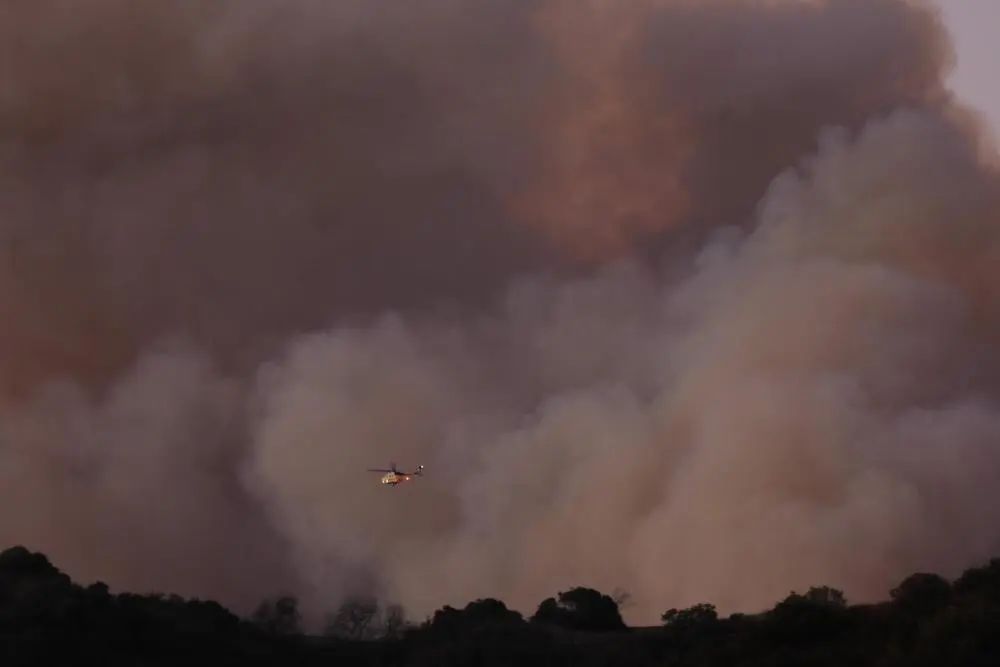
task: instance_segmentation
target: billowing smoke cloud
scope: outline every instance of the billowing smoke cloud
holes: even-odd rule
[[[634,620],[649,621],[666,607],[708,600],[728,609],[754,609],[798,587],[829,582],[859,599],[881,595],[900,576],[920,567],[951,572],[998,552],[1000,537],[988,521],[1000,462],[1000,370],[989,352],[999,332],[1000,190],[968,119],[941,87],[951,51],[933,14],[903,0],[528,2],[252,2],[142,7],[105,0],[82,9],[57,2],[10,5],[0,29],[23,36],[26,25],[49,25],[53,43],[2,39],[9,90],[0,101],[3,170],[0,362],[0,540],[42,548],[77,577],[105,579],[117,587],[219,597],[242,608],[280,588],[292,589],[318,611],[350,592],[372,592],[421,612],[482,596],[498,596],[525,610],[559,589],[580,584],[632,592]],[[362,469],[391,462],[429,467],[420,483],[387,491]]]
[[[404,323],[390,318],[362,331],[334,330],[295,342],[285,360],[260,375],[263,410],[255,441],[256,471],[279,519],[300,546],[299,556],[321,591],[350,570],[370,571],[390,595],[424,607],[500,591],[515,604],[530,605],[543,591],[584,583],[633,591],[646,619],[661,605],[712,600],[728,608],[762,607],[793,588],[828,580],[860,598],[882,595],[895,577],[918,568],[952,571],[1000,549],[1000,531],[989,529],[993,481],[1000,472],[1000,416],[994,403],[997,368],[985,349],[996,330],[997,215],[1000,199],[993,177],[980,171],[972,145],[950,124],[923,112],[901,111],[872,122],[856,137],[831,131],[816,156],[777,179],[765,195],[753,231],[725,230],[706,245],[688,276],[672,282],[630,263],[585,280],[559,284],[530,281],[512,289],[500,311],[474,324]],[[376,491],[355,469],[391,457],[426,462],[434,474],[404,498]]]

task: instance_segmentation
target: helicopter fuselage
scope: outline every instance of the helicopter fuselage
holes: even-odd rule
[[[389,485],[394,486],[404,482],[410,481],[412,479],[412,475],[400,473],[390,472],[384,475],[381,479],[381,483],[384,485]]]
[[[394,464],[387,469],[368,469],[372,472],[380,472],[384,473],[380,479],[381,485],[395,486],[401,483],[410,481],[416,476],[422,476],[423,466],[418,466],[414,472],[410,473],[397,471]]]

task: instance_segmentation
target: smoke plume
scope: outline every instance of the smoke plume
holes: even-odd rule
[[[114,0],[79,5],[53,0],[4,6],[0,43],[6,88],[0,100],[0,240],[6,250],[0,264],[0,541],[40,548],[77,578],[106,579],[113,587],[215,597],[244,610],[265,595],[289,589],[317,613],[355,592],[401,602],[416,614],[490,595],[529,613],[542,598],[577,584],[632,592],[631,621],[650,622],[666,608],[709,600],[728,610],[755,610],[796,588],[829,583],[856,600],[880,597],[900,576],[917,569],[953,572],[1000,552],[1000,532],[991,520],[1000,468],[1000,366],[991,351],[1000,333],[1000,178],[972,117],[942,86],[953,56],[936,15],[905,0],[607,0],[495,3],[484,0],[176,3],[150,7]],[[385,490],[365,469],[390,463],[428,468],[419,482]]]

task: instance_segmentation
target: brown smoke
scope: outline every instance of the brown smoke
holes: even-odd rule
[[[630,2],[567,0],[547,3],[540,14],[543,31],[566,70],[546,107],[548,125],[542,172],[529,188],[529,205],[564,244],[585,255],[600,255],[629,246],[632,239],[695,219],[712,226],[742,222],[773,176],[814,146],[818,128],[831,123],[857,128],[868,117],[900,106],[930,104],[941,97],[940,76],[950,52],[932,15],[914,12],[906,3],[851,0],[832,2],[748,2],[725,0],[642,0]]]
[[[858,598],[880,596],[898,576],[918,568],[951,571],[998,552],[1000,537],[988,521],[998,467],[1000,370],[988,352],[999,334],[998,176],[985,161],[971,125],[941,87],[951,50],[934,14],[902,0],[664,0],[496,3],[483,0],[182,3],[143,7],[121,0],[103,0],[83,7],[63,2],[8,3],[0,24],[7,90],[0,102],[2,188],[0,236],[7,250],[0,268],[0,489],[0,540],[43,549],[76,576],[106,579],[114,586],[216,596],[243,608],[278,587],[291,587],[319,611],[358,587],[423,611],[481,596],[498,596],[526,611],[543,597],[575,584],[632,591],[635,620],[647,621],[669,606],[710,600],[728,609],[753,609],[795,588],[827,582]],[[428,477],[404,488],[384,490],[364,467],[427,464]]]

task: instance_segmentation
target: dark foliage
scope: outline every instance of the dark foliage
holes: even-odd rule
[[[325,630],[325,634],[329,636],[357,640],[375,638],[379,635],[375,625],[380,613],[379,605],[376,600],[368,598],[350,598],[342,603],[336,612],[328,616]]]
[[[714,605],[702,603],[683,610],[671,609],[664,613],[661,618],[667,627],[674,630],[685,628],[695,628],[715,625],[719,619]]]
[[[952,595],[951,585],[943,578],[935,574],[917,573],[907,578],[897,587],[891,590],[890,595],[895,606],[906,613],[918,616],[925,616],[938,611],[948,604]]]
[[[246,623],[215,602],[183,599],[177,596],[121,594],[113,596],[105,584],[99,582],[85,588],[77,585],[51,565],[45,556],[16,547],[0,553],[0,665],[163,665],[186,664],[247,665],[281,664],[284,659],[299,661],[312,656],[297,637],[279,638]]]
[[[429,627],[436,632],[455,635],[461,633],[486,628],[518,626],[524,624],[524,619],[518,612],[508,609],[503,602],[493,599],[481,599],[470,603],[462,610],[457,610],[447,605],[435,613]]]
[[[252,616],[252,622],[266,632],[275,635],[289,635],[301,633],[301,615],[298,610],[298,600],[292,596],[282,596],[275,599],[262,601]]]
[[[716,609],[714,605],[702,603],[683,610],[670,609],[661,616],[665,629],[670,637],[679,643],[692,644],[703,640],[719,631],[720,625]]]
[[[846,600],[840,591],[826,587],[810,588],[806,594],[802,595],[793,592],[766,615],[765,627],[767,632],[778,641],[790,643],[812,643],[833,638],[846,629],[849,619],[847,612]]]
[[[549,597],[541,603],[532,619],[533,623],[589,632],[601,632],[622,630],[626,627],[620,615],[618,605],[612,597],[588,588],[575,588],[558,594],[558,600]]]
[[[995,602],[1000,602],[1000,558],[994,558],[985,566],[968,570],[954,583],[954,591],[959,595],[966,596],[970,595]]]
[[[162,595],[112,594],[104,583],[78,587],[42,555],[17,547],[0,553],[0,665],[304,665],[439,666],[478,665],[622,665],[696,667],[719,666],[775,667],[796,665],[882,667],[983,666],[1000,664],[1000,559],[966,572],[953,584],[936,575],[918,572],[891,589],[891,600],[881,604],[849,606],[839,590],[823,587],[792,594],[764,613],[720,618],[713,605],[702,604],[663,613],[663,627],[625,629],[614,600],[592,589],[576,588],[544,601],[530,622],[495,599],[477,600],[460,609],[445,606],[423,625],[403,631],[403,610],[395,605],[380,613],[371,601],[350,601],[339,608],[345,630],[330,638],[300,635],[300,617],[295,599],[287,596],[263,602],[250,620],[241,620],[216,603]]]

